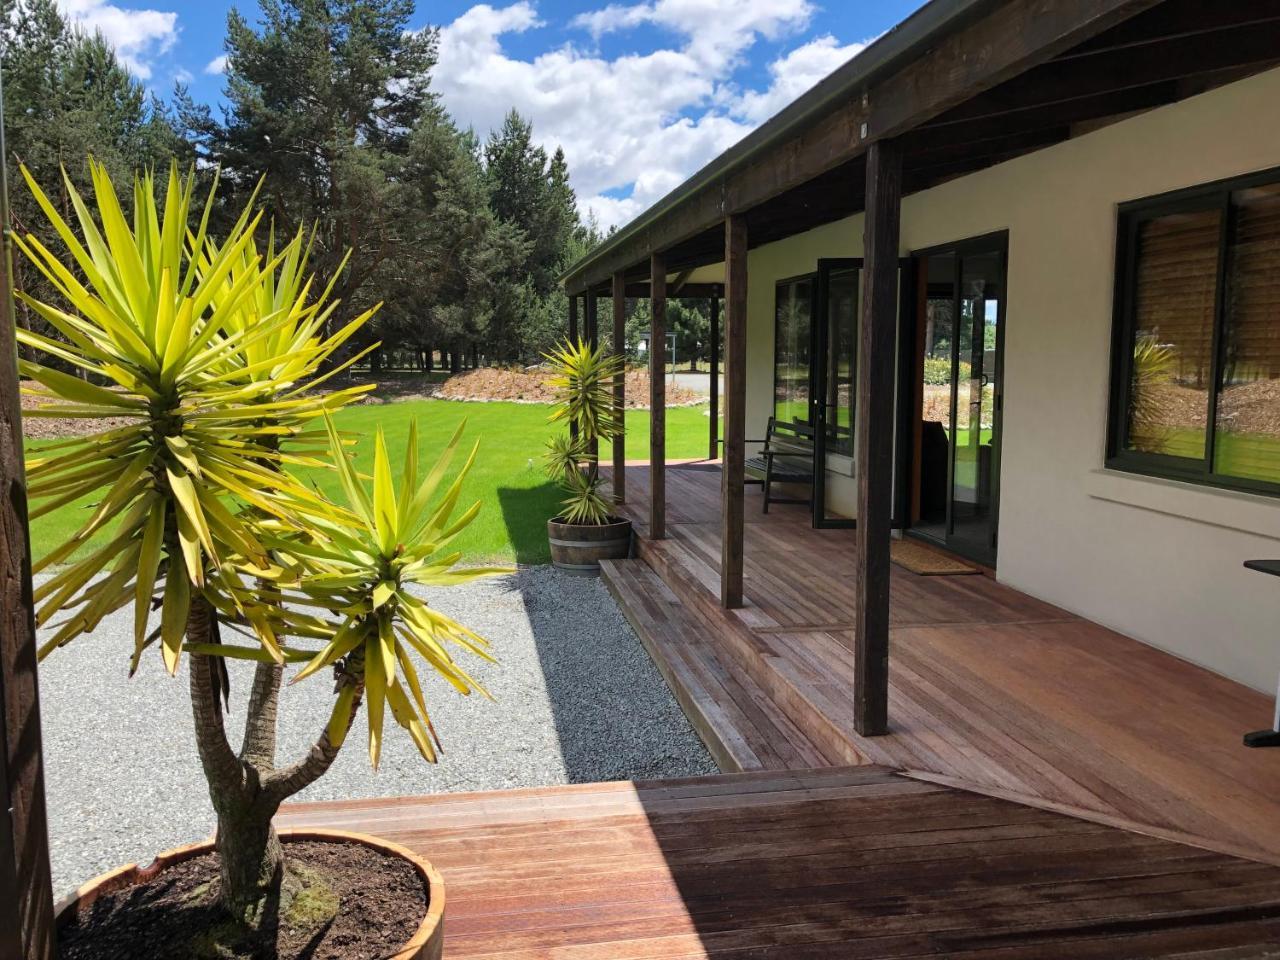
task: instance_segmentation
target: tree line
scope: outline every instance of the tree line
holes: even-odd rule
[[[233,9],[227,20],[224,103],[217,111],[195,100],[181,83],[167,102],[148,92],[101,37],[71,26],[52,0],[0,0],[0,36],[13,228],[41,235],[42,215],[14,172],[22,162],[67,214],[72,204],[59,172],[64,168],[78,191],[88,192],[90,153],[122,184],[143,167],[164,170],[173,159],[207,183],[218,177],[219,203],[212,216],[224,225],[254,191],[277,237],[306,232],[312,245],[312,264],[343,301],[336,322],[383,303],[364,340],[384,345],[370,357],[375,374],[387,363],[428,365],[437,353],[453,370],[476,363],[532,363],[563,334],[568,305],[555,280],[561,270],[601,238],[594,224],[580,217],[562,149],[549,153],[534,140],[532,125],[513,110],[484,140],[453,122],[431,85],[439,35],[435,29],[411,30],[412,0],[261,0],[255,23]],[[15,285],[43,298],[42,279],[16,263]],[[39,317],[20,310],[19,323],[47,334]]]

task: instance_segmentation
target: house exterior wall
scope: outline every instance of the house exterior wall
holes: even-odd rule
[[[1104,471],[1110,367],[1117,207],[1118,203],[1280,165],[1280,125],[1270,121],[1280,100],[1280,70],[1273,70],[909,197],[902,203],[902,254],[997,231],[1009,231],[998,576],[1002,582],[1260,689],[1273,691],[1280,664],[1280,582],[1241,568],[1244,559],[1280,556],[1280,500]],[[861,256],[863,219],[859,215],[751,251],[748,263],[748,437],[761,437],[771,410],[775,281],[814,270],[818,258]],[[829,504],[847,514],[853,507],[852,464],[839,460],[828,478]]]

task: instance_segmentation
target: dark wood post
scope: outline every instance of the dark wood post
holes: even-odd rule
[[[598,323],[598,306],[597,297],[594,291],[588,289],[584,296],[584,314],[585,338],[593,351],[599,348]],[[594,465],[598,467],[599,443],[597,438],[593,437],[588,442],[588,454],[592,459]]]
[[[0,91],[0,278],[0,487],[4,488],[0,503],[0,731],[4,748],[0,763],[0,956],[34,960],[51,960],[54,954],[52,894],[44,787],[30,547],[14,318],[5,161],[2,96]]]
[[[589,290],[584,296],[584,314],[585,338],[594,350],[599,346],[598,327],[598,303],[596,294]]]
[[[722,471],[722,524],[721,603],[724,608],[741,607],[743,600],[745,385],[747,302],[747,229],[745,216],[732,214],[725,220],[725,345],[724,449]]]
[[[665,258],[661,253],[652,253],[650,266],[651,288],[651,329],[649,350],[650,394],[650,511],[649,533],[650,539],[665,539],[665,364],[667,284]]]
[[[890,578],[889,550],[892,497],[892,450],[896,311],[898,302],[898,269],[901,181],[901,151],[896,141],[876,141],[867,152],[864,240],[864,290],[860,328],[856,417],[857,520],[855,539],[855,575],[854,727],[864,737],[887,733]]]
[[[710,317],[710,365],[711,369],[709,386],[710,396],[710,414],[708,459],[715,459],[720,455],[719,444],[719,405],[720,328],[719,307],[719,297],[712,296],[709,303]]]
[[[614,382],[614,412],[619,424],[619,429],[612,442],[613,478],[613,493],[615,502],[621,504],[625,502],[625,446],[625,370]],[[625,293],[625,275],[621,272],[613,274],[612,283],[613,330],[613,353],[620,358],[625,358],[626,337],[625,332]]]
[[[570,293],[568,297],[568,343],[577,344],[577,297]],[[568,425],[568,434],[573,441],[577,443],[577,425],[575,421]]]

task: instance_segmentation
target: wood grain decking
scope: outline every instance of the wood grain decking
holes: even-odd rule
[[[1047,807],[1280,863],[1280,751],[1249,750],[1240,743],[1242,733],[1269,723],[1270,701],[1250,689],[1004,586],[988,576],[921,577],[896,567],[892,570],[890,734],[861,739],[852,730],[852,537],[849,531],[813,531],[804,507],[775,507],[767,517],[760,513],[757,488],[747,488],[744,609],[725,611],[719,607],[719,472],[712,464],[668,467],[667,540],[640,539],[640,559],[610,564],[607,581],[725,770],[875,763]],[[647,506],[647,470],[630,468],[628,506],[642,534]]]
[[[1280,869],[905,777],[876,767],[748,774],[642,784],[616,783],[386,800],[302,804],[286,807],[279,819],[286,826],[322,825],[375,833],[426,855],[442,872],[447,886],[445,957],[514,960],[772,960],[853,960],[870,957],[1033,958],[1037,960],[1138,957],[1216,958],[1280,957]]]

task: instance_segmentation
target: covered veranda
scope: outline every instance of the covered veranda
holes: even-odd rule
[[[721,485],[715,592],[723,610],[742,608],[747,565],[744,470],[747,448],[748,252],[821,226],[863,213],[852,473],[856,481],[856,527],[833,589],[851,606],[847,722],[858,736],[873,737],[890,731],[890,538],[898,468],[912,424],[898,415],[907,361],[896,334],[905,286],[899,279],[902,199],[1143,113],[1275,67],[1280,40],[1280,5],[1270,2],[1207,5],[1189,0],[1096,0],[1046,3],[1033,0],[940,0],[924,7],[571,267],[562,278],[570,300],[570,333],[578,332],[580,314],[588,339],[599,340],[600,300],[611,307],[614,347],[624,342],[626,297],[647,296],[652,302],[653,340],[660,343],[669,296],[722,296],[724,386]],[[651,540],[668,537],[662,377],[652,376],[652,467],[646,522]],[[618,501],[634,503],[635,485],[626,475],[623,440],[612,449]]]

